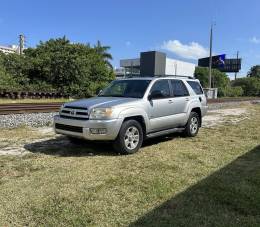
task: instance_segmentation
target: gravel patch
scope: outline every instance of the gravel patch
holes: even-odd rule
[[[230,108],[228,109],[221,109],[209,110],[207,115],[203,118],[202,125],[202,127],[209,128],[213,128],[227,123],[236,124],[244,120],[249,119],[249,115],[250,113],[248,109],[244,108]]]
[[[208,104],[208,106],[209,110],[214,110],[223,108],[232,107],[238,107],[242,105],[240,104],[260,104],[260,100],[255,100],[251,101],[241,101],[237,102],[239,101],[230,102],[214,103],[212,103]]]
[[[52,125],[54,115],[55,115],[59,114],[57,112],[53,112],[51,113],[34,113],[18,114],[0,115],[0,128],[15,128],[21,126],[39,127]]]

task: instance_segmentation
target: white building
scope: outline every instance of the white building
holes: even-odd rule
[[[168,58],[166,58],[166,63],[165,74],[168,75],[174,75],[189,76],[193,77],[194,75],[196,65],[194,64],[182,61]]]
[[[13,53],[19,53],[19,47],[15,45],[5,46],[1,46],[0,44],[0,52],[2,52],[6,54]]]

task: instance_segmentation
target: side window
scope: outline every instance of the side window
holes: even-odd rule
[[[170,97],[170,90],[168,80],[158,80],[160,81],[156,81],[154,85],[152,87],[150,91],[150,95],[154,98],[152,99],[157,99]]]
[[[203,91],[199,83],[195,81],[187,81],[187,83],[191,86],[193,90],[197,95],[202,94],[203,94]]]
[[[172,87],[173,91],[173,95],[174,97],[178,97],[189,96],[189,93],[184,83],[180,80],[171,80]]]

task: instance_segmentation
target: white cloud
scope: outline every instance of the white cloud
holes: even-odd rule
[[[250,38],[250,40],[249,41],[253,43],[258,44],[260,43],[260,38],[258,38],[254,36],[255,37]]]
[[[174,53],[179,56],[188,59],[196,59],[205,57],[209,56],[209,50],[198,43],[196,42],[192,42],[188,44],[183,44],[178,40],[167,40],[169,41],[165,41],[161,47],[161,49],[167,50]]]

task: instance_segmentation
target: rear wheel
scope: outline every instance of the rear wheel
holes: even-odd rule
[[[143,140],[143,131],[141,126],[140,123],[135,120],[129,120],[124,122],[123,122],[117,138],[114,142],[114,149],[118,152],[124,154],[132,154],[138,151],[142,144]]]
[[[186,136],[191,137],[192,137],[196,136],[199,130],[200,123],[200,119],[198,113],[194,112],[191,112],[190,117],[189,115],[189,119],[185,128],[185,132],[184,130]]]

